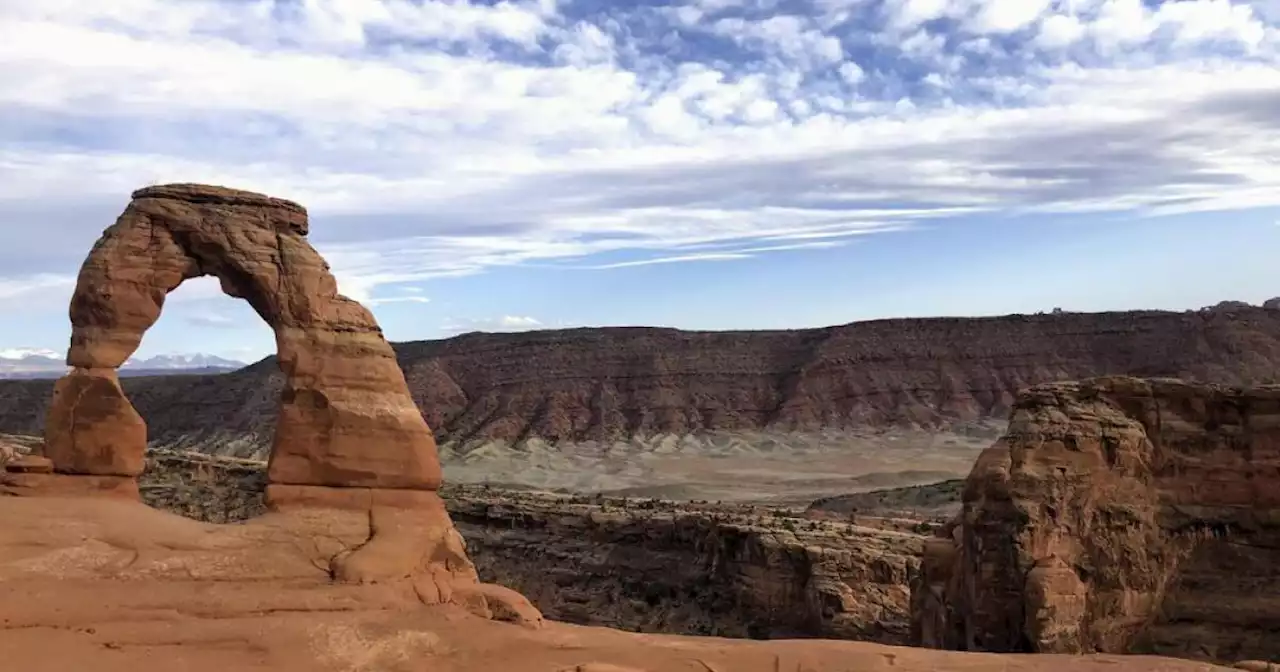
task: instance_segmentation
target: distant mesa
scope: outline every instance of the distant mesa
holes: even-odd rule
[[[1127,311],[962,318],[886,319],[815,329],[716,332],[638,327],[589,328],[494,334],[469,334],[441,340],[398,343],[393,346],[411,396],[438,441],[462,449],[499,441],[515,446],[535,439],[549,443],[630,441],[635,438],[715,432],[803,432],[904,426],[965,431],[1006,420],[1019,391],[1035,384],[1113,374],[1176,378],[1227,385],[1253,385],[1280,380],[1280,310],[1254,306],[1222,311]],[[148,439],[153,446],[267,458],[286,377],[273,357],[207,381],[170,377],[125,380],[130,398],[148,425]],[[0,432],[39,433],[49,393],[40,381],[0,381]],[[1000,436],[1000,426],[981,438]]]

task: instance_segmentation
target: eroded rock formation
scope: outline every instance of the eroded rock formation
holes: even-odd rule
[[[165,185],[138,190],[120,219],[102,235],[82,267],[70,308],[73,331],[67,363],[76,368],[56,385],[46,424],[46,451],[59,473],[135,476],[141,471],[146,427],[122,392],[115,371],[137,348],[145,331],[159,318],[166,295],[186,280],[200,276],[216,276],[226,294],[246,300],[275,332],[279,367],[285,376],[271,457],[271,482],[290,485],[434,490],[441,480],[434,439],[410,398],[404,377],[374,318],[362,305],[341,295],[324,259],[307,243],[308,223],[305,209],[291,202],[240,191],[196,185]]]
[[[1188,384],[1178,380],[1113,377],[1039,386],[1026,391],[1016,402],[1007,434],[981,456],[967,480],[962,515],[926,547],[921,573],[913,592],[913,625],[917,639],[926,646],[965,650],[1051,652],[1152,652],[1225,661],[1280,658],[1280,475],[1280,385],[1248,389]]]
[[[395,582],[412,585],[421,602],[435,604],[468,594],[484,611],[499,607],[528,622],[541,618],[515,593],[481,585],[438,495],[440,472],[434,437],[413,402],[395,356],[369,310],[340,294],[326,263],[307,241],[307,212],[295,203],[252,193],[202,185],[178,184],[139,189],[122,215],[98,240],[82,266],[70,308],[72,335],[66,362],[74,369],[55,384],[45,424],[45,441],[39,452],[7,466],[0,484],[0,495],[108,495],[137,500],[136,477],[143,471],[148,429],[120,386],[116,370],[137,349],[145,332],[159,318],[166,296],[184,281],[199,276],[216,276],[226,294],[246,300],[276,334],[279,366],[284,378],[268,474],[267,503],[280,518],[263,534],[306,536],[310,510],[344,510],[356,514],[348,530],[360,543],[342,543],[322,562],[329,577],[347,583]],[[220,569],[238,577],[235,567]]]

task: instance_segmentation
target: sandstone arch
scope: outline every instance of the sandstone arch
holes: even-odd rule
[[[226,294],[246,300],[275,332],[279,364],[286,377],[268,476],[272,485],[376,488],[436,491],[441,479],[434,439],[410,397],[402,371],[373,316],[362,305],[339,294],[327,264],[307,240],[307,211],[296,203],[249,192],[192,184],[171,184],[137,190],[125,211],[97,242],[82,266],[69,312],[73,328],[67,363],[75,369],[57,383],[47,419],[45,452],[56,473],[135,478],[142,470],[147,429],[119,386],[116,370],[138,347],[145,331],[159,318],[167,294],[192,277],[216,276]]]
[[[98,240],[82,266],[70,310],[73,331],[67,361],[73,370],[56,383],[47,417],[43,455],[23,457],[0,470],[0,495],[59,497],[107,496],[139,499],[136,478],[143,470],[147,428],[119,384],[117,368],[137,349],[144,333],[159,317],[167,294],[189,278],[215,275],[228,295],[245,299],[275,332],[280,366],[286,377],[268,474],[267,515],[235,529],[209,530],[172,543],[139,542],[138,548],[197,551],[191,560],[164,561],[145,571],[186,581],[212,577],[266,581],[381,584],[372,594],[398,608],[418,604],[461,604],[477,614],[539,626],[542,616],[523,596],[499,586],[482,584],[439,495],[440,470],[433,436],[412,400],[394,354],[369,310],[340,294],[326,263],[307,242],[307,211],[295,203],[253,193],[203,185],[175,184],[139,189],[120,218]],[[100,508],[141,521],[140,502],[116,502]],[[180,528],[164,523],[161,536]]]

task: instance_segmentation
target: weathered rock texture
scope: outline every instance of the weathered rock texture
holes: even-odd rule
[[[1034,387],[1018,398],[1006,436],[982,455],[966,482],[962,515],[926,548],[921,574],[913,592],[913,627],[922,645],[949,649],[1044,652],[1152,652],[1225,661],[1280,659],[1280,390],[1280,386],[1241,388],[1195,385],[1175,380],[1113,377]]]
[[[278,365],[284,376],[271,454],[271,481],[278,484],[435,490],[441,480],[433,436],[410,399],[404,377],[373,316],[358,303],[340,295],[326,263],[307,242],[307,212],[295,203],[245,192],[197,185],[164,185],[138,190],[122,216],[103,234],[82,266],[70,310],[73,331],[67,364],[76,368],[55,385],[45,427],[46,453],[59,473],[135,476],[142,470],[147,428],[120,388],[115,370],[137,349],[144,333],[159,317],[166,296],[188,278],[215,275],[228,295],[246,300],[276,334]]]
[[[588,497],[564,497],[470,486],[450,486],[440,491],[482,579],[507,586],[529,597],[546,616],[556,620],[637,631],[752,638],[822,637],[906,644],[909,633],[909,577],[917,567],[925,536],[839,522],[804,520],[781,510]],[[150,505],[204,521],[225,522],[246,520],[264,513],[265,474],[260,461],[153,450],[141,483],[142,497]]]
[[[274,512],[240,525],[209,525],[125,501],[8,497],[0,501],[0,668],[27,672],[179,670],[186,672],[605,672],[929,672],[948,669],[960,672],[1098,672],[1121,669],[1137,672],[1192,672],[1209,666],[1169,659],[959,654],[857,642],[805,641],[753,642],[638,634],[548,622],[537,630],[494,621],[521,617],[492,600],[492,591],[453,591],[448,604],[425,610],[420,604],[443,599],[431,581],[388,581],[362,587],[333,583],[326,569],[330,555],[379,543],[363,512],[335,510]]]
[[[1017,391],[1031,384],[1115,374],[1177,377],[1238,386],[1280,381],[1280,310],[1246,307],[1177,313],[1150,311],[1024,315],[999,317],[880,320],[821,329],[745,332],[697,332],[644,328],[577,329],[514,334],[467,334],[446,340],[397,344],[396,351],[414,400],[441,442],[514,441],[534,437],[555,441],[611,440],[651,434],[770,428],[780,430],[903,424],[933,427],[983,418],[1006,419]],[[151,445],[266,458],[272,441],[272,425],[285,377],[272,361],[264,361],[234,374],[122,380],[123,385],[149,426]],[[39,434],[51,383],[46,381],[0,381],[0,431]]]
[[[751,516],[688,510],[654,502],[606,503],[606,509],[557,503],[539,506],[527,500],[497,504],[475,499],[450,502],[450,512],[477,558],[483,578],[517,589],[553,619],[639,631],[773,639],[814,637],[905,644],[909,641],[909,576],[917,568],[923,540],[919,535],[764,514]]]
[[[963,479],[951,479],[924,485],[893,488],[851,494],[826,497],[815,500],[806,508],[806,513],[818,517],[838,517],[856,515],[860,512],[882,515],[888,514],[923,520],[949,520],[959,513],[961,506],[961,495],[964,485]]]
[[[482,611],[507,610],[526,622],[541,620],[529,603],[511,591],[481,584],[439,496],[440,470],[433,436],[411,400],[403,374],[372,315],[358,303],[339,295],[326,263],[306,241],[307,213],[296,204],[251,193],[197,185],[167,185],[138,190],[124,213],[98,240],[82,267],[70,309],[73,330],[67,364],[75,368],[54,386],[40,453],[6,465],[0,476],[0,495],[139,499],[135,478],[143,471],[147,428],[120,386],[115,370],[136,350],[145,331],[159,318],[166,295],[188,279],[209,274],[218,278],[225,293],[246,300],[275,332],[284,381],[264,500],[276,521],[287,521],[292,532],[284,533],[275,521],[224,536],[227,546],[209,550],[224,555],[206,570],[224,578],[289,581],[298,568],[260,576],[252,550],[256,544],[310,545],[312,557],[292,559],[338,583],[411,585],[421,602],[435,605],[460,599]],[[339,522],[310,528],[316,511]],[[142,570],[166,573],[174,566],[141,563]]]

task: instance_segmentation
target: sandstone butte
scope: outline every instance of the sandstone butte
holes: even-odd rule
[[[195,672],[235,670],[449,671],[476,670],[611,672],[662,671],[978,670],[1207,669],[1203,664],[1155,658],[1012,656],[950,653],[845,642],[809,641],[751,642],[633,634],[547,623],[524,598],[505,588],[481,584],[436,491],[440,478],[432,436],[409,398],[404,380],[370,312],[339,294],[322,258],[306,243],[307,213],[297,204],[245,192],[195,185],[166,185],[139,190],[120,219],[104,233],[84,264],[71,307],[73,334],[67,363],[75,368],[55,386],[42,450],[6,464],[0,496],[0,646],[5,668],[26,671],[181,669]],[[242,525],[212,526],[149,508],[138,501],[136,478],[142,468],[147,429],[119,386],[116,371],[159,315],[165,296],[184,280],[214,274],[228,294],[247,300],[277,334],[280,367],[287,377],[268,474],[268,513]]]
[[[1217,660],[1280,660],[1280,396],[1280,385],[1245,388],[1190,384],[1179,380],[1112,377],[1037,386],[1019,396],[1006,435],[980,456],[965,484],[962,514],[926,546],[921,572],[913,591],[913,630],[921,644],[946,649],[1059,653],[1140,651]]]

